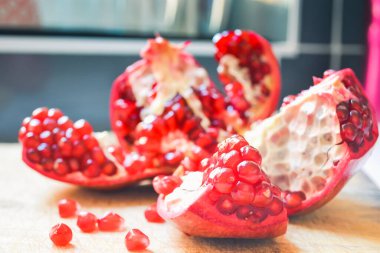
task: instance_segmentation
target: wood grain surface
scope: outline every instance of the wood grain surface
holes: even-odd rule
[[[20,156],[20,146],[16,144],[0,144],[0,252],[127,252],[124,242],[126,232],[85,234],[80,232],[75,223],[75,219],[61,219],[58,214],[56,205],[58,200],[62,198],[73,198],[80,202],[82,208],[100,215],[109,210],[116,211],[125,218],[129,228],[138,228],[145,232],[150,237],[151,241],[148,252],[330,252],[380,252],[380,192],[362,173],[355,176],[338,196],[326,206],[311,214],[291,219],[286,235],[275,239],[267,240],[215,239],[206,239],[187,236],[177,230],[170,223],[158,224],[148,223],[144,217],[143,212],[147,205],[155,201],[156,196],[150,186],[136,187],[110,192],[104,192],[85,189],[57,182],[50,180],[27,168],[22,162]],[[74,236],[72,243],[67,248],[57,248],[51,242],[48,235],[50,228],[58,222],[64,222],[72,228]]]

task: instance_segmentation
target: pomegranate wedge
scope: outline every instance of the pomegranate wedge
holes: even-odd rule
[[[287,225],[287,215],[281,195],[280,189],[272,185],[260,166],[261,160],[260,154],[241,136],[235,135],[218,144],[216,153],[202,161],[198,171],[187,171],[179,169],[174,176],[154,178],[155,189],[159,194],[157,209],[160,216],[175,223],[180,230],[190,235],[206,237],[251,238],[270,238],[285,234]]]
[[[214,151],[219,136],[226,136],[226,126],[224,121],[225,107],[224,97],[216,88],[204,68],[200,67],[193,56],[184,51],[185,45],[175,45],[160,37],[148,40],[147,46],[141,52],[142,59],[127,68],[114,82],[111,93],[110,111],[112,128],[123,148],[127,149],[136,148],[142,153],[160,160],[162,162],[157,166],[168,166],[175,169],[185,156],[191,157],[193,163],[197,163],[202,159],[197,155],[203,153],[208,154]]]
[[[24,162],[30,167],[40,173],[50,178],[65,182],[88,187],[103,188],[117,188],[129,184],[135,183],[144,179],[160,174],[170,173],[172,170],[165,167],[155,168],[156,160],[145,156],[135,151],[128,153],[124,153],[119,147],[115,146],[116,139],[112,134],[106,133],[94,133],[90,124],[84,120],[79,120],[74,123],[58,109],[38,108],[33,112],[31,117],[24,118],[19,134],[19,139],[22,145],[22,157]]]
[[[262,37],[252,31],[244,30],[235,30],[221,33],[214,36],[213,40],[217,49],[215,57],[219,64],[218,71],[220,79],[223,84],[230,105],[229,112],[238,116],[230,123],[240,132],[256,120],[265,118],[271,115],[276,108],[280,94],[280,70],[276,59],[272,51],[270,43]]]
[[[357,171],[370,152],[378,137],[378,129],[374,110],[365,96],[361,85],[351,68],[335,72],[330,70],[325,72],[324,78],[313,78],[316,85],[296,96],[291,96],[285,99],[282,107],[277,114],[253,126],[251,130],[243,134],[249,143],[260,151],[263,158],[262,167],[273,183],[281,188],[284,192],[284,196],[289,216],[309,212],[325,204],[337,194],[353,174]]]

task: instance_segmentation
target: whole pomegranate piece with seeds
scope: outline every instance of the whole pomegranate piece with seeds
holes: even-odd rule
[[[228,103],[228,110],[235,115],[235,120],[229,123],[240,132],[248,127],[254,121],[268,117],[275,111],[280,95],[281,78],[278,63],[273,53],[269,42],[259,35],[252,31],[246,30],[235,30],[233,31],[226,31],[215,35],[213,39],[216,49],[215,57],[219,64],[217,69],[227,97]]]
[[[175,223],[181,231],[191,235],[206,237],[231,237],[254,238],[267,238],[279,236],[285,233],[287,226],[287,213],[282,198],[280,189],[271,183],[269,179],[261,169],[261,158],[259,152],[248,144],[242,136],[234,135],[221,142],[212,156],[204,159],[198,171],[185,171],[172,177],[180,177],[177,181],[181,183],[169,193],[160,191],[157,207],[158,212],[162,217]]]
[[[111,92],[110,106],[111,126],[121,144],[126,150],[135,148],[148,157],[160,160],[159,166],[168,166],[174,169],[178,166],[185,156],[192,156],[195,162],[201,160],[193,150],[200,149],[204,152],[213,152],[216,146],[218,138],[226,135],[226,127],[224,119],[225,109],[224,96],[218,91],[205,70],[195,61],[194,57],[184,51],[185,45],[175,45],[160,37],[148,40],[147,46],[141,52],[142,59],[130,66],[115,80]]]
[[[272,182],[284,191],[283,195],[289,215],[307,213],[318,208],[326,203],[338,193],[352,175],[357,171],[368,156],[378,137],[378,128],[374,110],[364,93],[361,85],[351,68],[338,71],[326,71],[323,78],[314,78],[314,86],[298,95],[287,98],[278,113],[252,126],[252,129],[244,134],[248,142],[259,150],[263,158],[262,167]]]
[[[145,178],[153,177],[159,174],[171,172],[172,170],[165,167],[156,168],[155,160],[147,157],[135,150],[124,152],[117,144],[115,137],[107,133],[94,133],[90,124],[84,120],[80,120],[73,122],[58,109],[38,108],[32,113],[31,117],[27,117],[23,122],[19,134],[19,139],[22,145],[22,158],[27,165],[38,172],[50,178],[83,186],[108,189],[109,188],[115,188],[134,183]]]

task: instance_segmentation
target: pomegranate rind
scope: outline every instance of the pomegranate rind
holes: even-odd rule
[[[205,190],[203,194],[194,202],[180,212],[170,212],[166,202],[164,194],[159,196],[157,204],[157,211],[163,218],[175,224],[179,230],[187,234],[195,236],[213,238],[272,238],[284,235],[287,229],[288,217],[285,207],[281,213],[275,216],[269,216],[262,222],[258,224],[253,223],[249,220],[239,220],[233,215],[227,216],[218,212],[215,207],[210,201],[207,195],[208,190]]]
[[[378,137],[378,125],[375,123],[371,129],[373,138],[370,142],[366,140],[365,145],[361,146],[358,151],[352,150],[344,139],[340,126],[341,123],[336,112],[336,108],[339,103],[353,99],[361,99],[365,102],[365,95],[361,86],[354,73],[351,69],[346,69],[336,72],[330,72],[328,76],[323,79],[319,80],[318,85],[314,86],[294,97],[280,109],[280,112],[252,126],[251,130],[245,133],[244,135],[250,144],[262,151],[262,153],[280,152],[279,146],[285,143],[278,144],[280,136],[273,138],[276,134],[275,129],[281,129],[279,123],[280,116],[285,123],[286,127],[290,132],[291,117],[301,117],[300,110],[301,106],[306,104],[315,103],[322,108],[330,108],[329,115],[331,114],[333,124],[329,126],[331,136],[336,136],[335,141],[329,149],[326,154],[327,159],[321,166],[317,166],[303,170],[305,164],[295,161],[294,164],[302,164],[296,169],[292,164],[291,171],[283,172],[273,166],[277,161],[273,157],[263,158],[263,168],[271,179],[272,183],[276,184],[275,177],[283,175],[289,176],[290,172],[297,175],[290,180],[290,184],[301,185],[303,176],[297,179],[299,175],[306,175],[307,170],[311,169],[313,174],[308,175],[310,179],[313,176],[315,171],[331,171],[333,174],[325,174],[325,182],[323,188],[313,192],[299,205],[295,207],[288,207],[288,215],[290,216],[308,213],[319,208],[335,197],[350,178],[359,170],[370,154],[373,147]],[[286,146],[292,153],[295,157],[304,157],[304,149],[298,150],[298,146],[303,147],[303,145],[299,144],[289,137],[292,142],[291,146]],[[361,91],[359,95],[352,93],[350,89],[343,83],[344,77],[349,77],[353,79],[357,89]],[[368,107],[370,111],[373,122],[376,122],[376,116],[372,105],[368,103]],[[279,185],[285,191],[303,191],[300,189],[294,189],[294,185],[289,189]],[[301,134],[298,142],[307,142],[308,137]],[[317,111],[314,111],[308,116],[316,118]],[[309,118],[305,118],[303,122],[312,122]],[[266,143],[270,143],[275,146],[265,147]],[[306,126],[308,129],[314,126]],[[326,131],[328,125],[324,125]],[[319,151],[313,154],[320,154]],[[279,160],[282,163],[286,160]],[[338,164],[333,164],[334,160]]]

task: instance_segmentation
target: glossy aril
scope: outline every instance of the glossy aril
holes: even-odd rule
[[[72,231],[70,228],[70,227],[63,223],[59,223],[51,228],[49,235],[49,236],[53,243],[57,246],[65,246],[69,244],[72,239],[73,236]]]
[[[158,214],[157,209],[157,204],[155,203],[145,209],[144,214],[145,217],[148,222],[157,223],[162,223],[166,221]]]
[[[182,181],[179,177],[175,176],[156,176],[153,181],[153,187],[155,191],[159,194],[163,194],[166,195],[170,193],[177,187],[182,183]]]
[[[81,230],[82,231],[88,233],[94,232],[97,228],[97,217],[92,213],[86,211],[82,211],[78,214],[77,221],[77,225]]]
[[[316,209],[325,204],[337,194],[351,176],[361,167],[361,163],[367,158],[378,137],[378,130],[375,113],[372,106],[367,99],[360,83],[351,69],[345,69],[338,71],[329,70],[324,73],[323,78],[314,78],[314,86],[285,101],[278,113],[253,126],[251,130],[244,134],[249,143],[260,151],[263,157],[262,167],[272,182],[284,191],[283,196],[289,215],[306,213]],[[269,194],[271,188],[268,186],[261,189],[263,193],[261,198],[255,198],[254,203],[265,206],[275,198]]]
[[[243,159],[242,153],[246,154],[247,149],[253,149],[244,138],[238,135],[234,135],[218,144],[217,151],[205,161],[201,163],[203,167],[196,171],[179,170],[175,173],[181,176],[181,184],[168,194],[160,194],[157,207],[159,213],[163,218],[173,221],[181,231],[191,235],[206,237],[232,237],[255,238],[266,238],[278,236],[285,233],[287,224],[287,214],[282,197],[281,190],[272,184],[260,167],[261,159],[260,153],[255,149],[255,155]]]
[[[150,242],[149,237],[143,233],[143,232],[138,229],[131,229],[127,234],[125,238],[125,244],[128,250],[131,251],[140,251],[144,250],[149,246]]]
[[[97,222],[99,230],[101,231],[114,232],[121,231],[125,229],[125,219],[118,214],[113,212],[107,212],[100,218],[99,218]]]
[[[78,203],[74,200],[70,199],[61,199],[58,203],[58,209],[60,217],[64,218],[75,217],[79,209],[80,208]]]

